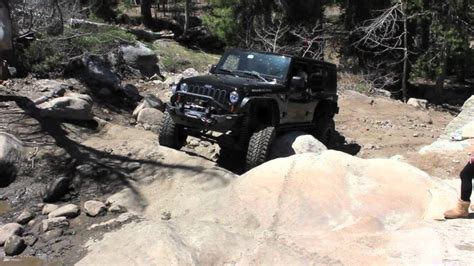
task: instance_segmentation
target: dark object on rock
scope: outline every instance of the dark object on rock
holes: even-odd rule
[[[211,33],[207,27],[203,26],[199,26],[191,28],[186,32],[177,38],[178,42],[185,44],[189,46],[197,46],[203,49],[214,51],[219,51],[223,49],[224,43],[217,38],[216,36]]]
[[[21,254],[25,249],[26,247],[26,245],[23,239],[20,237],[16,235],[14,235],[7,239],[7,241],[5,243],[4,250],[5,254],[9,256],[13,256]]]
[[[20,224],[26,224],[35,217],[35,214],[29,211],[24,211],[18,216],[17,221]]]
[[[21,162],[24,157],[24,150],[23,143],[11,134],[0,132],[0,187],[6,187],[12,183],[15,179]]]
[[[142,97],[140,95],[138,89],[134,86],[130,84],[125,84],[121,89],[125,96],[130,99],[134,101],[140,101]]]
[[[43,196],[43,201],[46,202],[55,202],[59,200],[69,191],[71,182],[71,179],[67,177],[60,177],[48,185],[45,190]]]

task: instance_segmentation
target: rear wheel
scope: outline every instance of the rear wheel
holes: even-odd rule
[[[165,112],[161,126],[159,132],[159,141],[160,145],[175,149],[181,149],[184,145],[186,143],[187,135],[184,131],[182,126],[175,123],[168,112]]]
[[[272,142],[275,138],[276,132],[275,127],[271,126],[266,126],[254,132],[250,138],[247,151],[246,160],[246,170],[249,170],[267,161]]]

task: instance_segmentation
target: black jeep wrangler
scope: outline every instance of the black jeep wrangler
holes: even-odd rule
[[[223,151],[237,152],[246,154],[246,170],[264,163],[267,159],[272,142],[278,134],[288,131],[307,131],[328,146],[335,128],[333,117],[338,112],[337,79],[336,66],[326,62],[271,53],[248,51],[235,49],[226,52],[217,64],[211,68],[210,74],[184,79],[172,87],[173,95],[169,101],[159,133],[160,145],[180,149],[185,143],[188,135],[218,143]]]

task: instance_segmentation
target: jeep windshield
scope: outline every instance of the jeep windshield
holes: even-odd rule
[[[276,81],[282,82],[286,80],[291,58],[285,56],[245,51],[232,51],[225,54],[221,59],[216,70],[217,73],[258,79],[265,82]]]

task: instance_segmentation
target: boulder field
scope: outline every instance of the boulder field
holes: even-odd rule
[[[157,153],[168,155],[155,170],[146,172],[155,176],[153,180],[137,186],[133,190],[140,199],[144,208],[136,210],[144,219],[126,225],[117,231],[108,233],[99,241],[92,240],[87,243],[88,253],[77,265],[104,264],[128,265],[143,264],[285,264],[298,265],[311,263],[348,264],[443,263],[443,255],[446,247],[442,237],[432,226],[433,219],[441,218],[442,212],[456,201],[456,191],[445,183],[406,163],[389,159],[362,159],[332,150],[324,151],[320,154],[306,153],[271,161],[239,176],[209,165],[203,169],[199,158],[180,155],[181,161],[175,161],[175,151],[156,146]],[[182,170],[173,170],[166,167],[169,160]],[[141,154],[151,154],[149,149]]]

